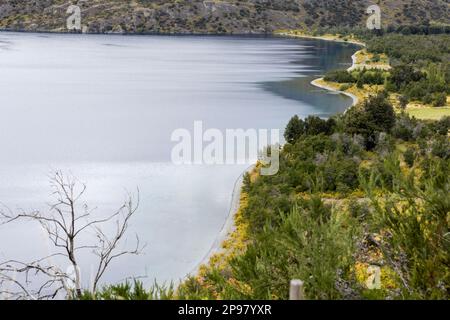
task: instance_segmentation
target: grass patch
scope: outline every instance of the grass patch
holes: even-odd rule
[[[410,107],[406,110],[409,115],[410,115],[422,120],[438,120],[446,116],[450,116],[450,107]]]

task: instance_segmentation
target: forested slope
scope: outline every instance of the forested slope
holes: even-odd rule
[[[72,4],[78,4],[82,11],[82,23],[86,32],[172,33],[269,33],[279,29],[295,29],[305,27],[309,28],[335,26],[365,26],[368,6],[377,2],[382,7],[382,18],[384,26],[404,24],[412,25],[434,23],[450,23],[449,2],[442,0],[387,0],[383,1],[355,0],[251,0],[205,1],[191,0],[181,1],[143,0],[124,1],[120,0],[81,0],[77,2],[56,0],[29,1],[13,0],[0,0],[0,28],[12,30],[45,31],[66,31],[67,8]]]

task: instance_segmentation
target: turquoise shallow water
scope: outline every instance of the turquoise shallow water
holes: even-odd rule
[[[192,130],[194,121],[202,120],[205,128],[230,129],[283,129],[293,114],[327,116],[344,110],[352,103],[350,98],[325,92],[310,85],[310,81],[328,70],[349,65],[356,47],[352,45],[311,40],[251,37],[198,37],[66,35],[0,33],[0,201],[11,208],[44,209],[51,198],[48,177],[50,171],[60,169],[70,172],[88,185],[87,201],[103,215],[119,205],[124,197],[124,190],[140,189],[141,206],[130,228],[130,234],[136,232],[147,245],[144,255],[119,260],[103,280],[110,282],[120,281],[131,275],[146,275],[148,282],[179,279],[192,269],[208,251],[227,217],[234,182],[248,165],[208,166],[175,166],[169,161],[172,148],[171,133],[177,128]],[[15,225],[0,229],[0,257],[29,259],[53,251],[36,227],[27,224]],[[82,270],[85,280],[89,278],[94,262],[87,254],[82,256]]]

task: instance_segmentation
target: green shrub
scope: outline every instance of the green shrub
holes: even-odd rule
[[[372,149],[376,146],[377,134],[381,132],[390,133],[395,124],[396,120],[395,113],[392,106],[386,98],[385,94],[377,94],[379,95],[370,97],[363,103],[362,110],[355,108],[350,109],[345,116],[345,129],[347,133],[354,134],[361,134],[365,139],[367,149]]]
[[[354,83],[357,81],[356,80],[353,75],[349,72],[345,70],[336,70],[327,73],[324,78],[325,81],[328,81],[340,83]]]
[[[408,148],[405,152],[403,156],[404,156],[404,160],[409,167],[413,167],[415,161],[416,155],[415,149],[411,148]]]
[[[400,279],[400,297],[406,299],[449,299],[450,275],[448,271],[448,263],[450,259],[450,226],[448,216],[450,209],[450,186],[449,175],[442,171],[442,160],[432,161],[426,161],[430,170],[438,174],[423,176],[427,181],[417,181],[414,171],[407,175],[403,174],[396,162],[389,161],[384,163],[384,168],[393,178],[393,188],[382,197],[376,196],[374,191],[377,187],[372,183],[365,184],[367,192],[371,197],[376,214],[374,214],[374,225],[386,235],[379,244],[387,263]]]
[[[447,99],[447,94],[442,92],[435,94],[433,104],[434,107],[441,107],[446,105]]]

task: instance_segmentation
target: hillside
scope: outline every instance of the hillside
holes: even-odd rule
[[[278,29],[292,29],[305,27],[309,28],[335,26],[364,26],[367,17],[366,10],[368,6],[376,2],[381,6],[384,25],[443,23],[450,23],[450,3],[445,0],[381,0],[377,1],[361,0],[239,0],[223,1],[202,1],[196,0],[178,1],[144,0],[123,1],[115,0],[82,0],[78,1],[46,0],[36,1],[0,0],[0,29],[20,31],[45,31],[66,32],[67,8],[73,3],[78,3],[82,11],[82,23],[85,32],[98,33],[110,32],[147,33],[270,33]]]
[[[345,112],[325,120],[313,115],[303,119],[295,115],[287,125],[284,136],[287,143],[280,150],[280,171],[274,176],[260,175],[261,163],[244,176],[239,208],[234,216],[235,228],[222,244],[222,250],[213,255],[208,263],[200,268],[198,273],[182,282],[178,287],[157,285],[147,289],[139,282],[108,286],[94,294],[85,292],[83,299],[130,299],[247,300],[288,299],[290,280],[301,279],[304,283],[305,297],[310,300],[375,299],[397,300],[436,299],[448,300],[450,296],[450,197],[450,116],[445,116],[445,102],[438,98],[450,93],[450,75],[449,71],[450,35],[411,35],[387,34],[359,39],[367,44],[356,56],[354,68],[330,71],[323,79],[328,86],[331,80],[340,87],[365,92],[359,103]],[[410,115],[409,106],[413,100],[424,104],[429,97],[433,102],[425,110],[425,114],[434,110],[441,115],[433,120],[418,119]],[[394,95],[399,101],[391,101]]]

